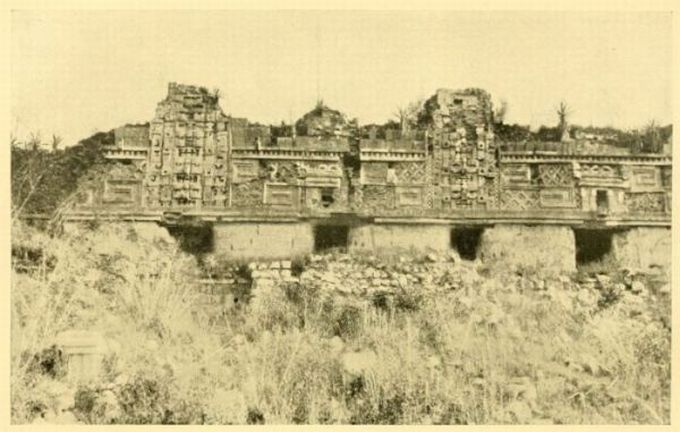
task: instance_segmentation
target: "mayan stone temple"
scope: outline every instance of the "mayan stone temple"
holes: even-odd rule
[[[107,148],[106,158],[118,161],[101,180],[89,185],[67,217],[71,224],[93,219],[126,221],[140,225],[158,224],[174,229],[190,228],[208,231],[213,252],[230,259],[274,259],[297,256],[336,246],[355,252],[386,253],[403,249],[442,251],[457,248],[462,255],[571,270],[576,267],[578,253],[609,253],[623,264],[643,268],[670,264],[671,188],[672,161],[669,153],[644,153],[585,137],[549,142],[502,142],[494,136],[493,109],[489,93],[479,89],[439,90],[422,105],[414,125],[363,126],[321,103],[292,125],[266,126],[223,114],[216,95],[200,87],[170,83],[166,98],[159,103],[149,124],[125,126],[115,130],[115,142]]]

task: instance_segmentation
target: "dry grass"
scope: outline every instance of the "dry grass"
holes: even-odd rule
[[[99,423],[372,423],[397,424],[594,423],[668,423],[670,406],[670,330],[658,314],[667,312],[668,296],[651,296],[641,301],[627,291],[603,304],[600,291],[581,289],[569,279],[550,279],[545,290],[531,292],[517,287],[525,282],[518,276],[477,277],[467,287],[435,297],[404,291],[401,300],[387,305],[329,293],[319,286],[295,284],[260,288],[247,306],[232,312],[216,325],[191,284],[198,267],[194,259],[178,252],[172,242],[152,241],[120,227],[50,239],[22,227],[16,227],[15,243],[34,243],[57,260],[50,268],[45,259],[28,272],[12,272],[12,419],[16,424],[59,415],[61,395],[77,392],[72,411],[80,421]],[[69,328],[100,330],[116,349],[106,359],[102,380],[86,388],[73,388],[63,376],[50,376],[30,368],[29,357],[49,346],[57,333]],[[370,264],[374,259],[366,257],[356,260]]]

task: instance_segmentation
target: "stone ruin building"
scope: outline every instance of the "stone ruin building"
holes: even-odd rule
[[[456,248],[462,256],[487,258],[572,269],[580,261],[612,254],[626,265],[641,267],[670,265],[671,188],[671,158],[669,154],[635,154],[614,145],[596,145],[579,139],[568,142],[501,142],[494,137],[491,96],[481,89],[439,90],[427,100],[410,127],[362,126],[320,103],[293,125],[265,126],[224,114],[215,95],[201,87],[170,83],[166,98],[158,103],[154,117],[149,124],[124,126],[115,130],[115,143],[106,149],[106,158],[119,161],[100,182],[83,186],[77,206],[68,213],[68,221],[75,223],[93,218],[123,220],[140,225],[159,224],[174,229],[193,229],[208,232],[210,251],[227,258],[282,258],[305,254],[329,247],[345,247],[350,251],[387,252],[405,249],[442,251]]]

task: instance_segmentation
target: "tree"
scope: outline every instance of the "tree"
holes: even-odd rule
[[[20,216],[28,204],[34,199],[37,192],[42,185],[44,180],[54,165],[54,159],[44,147],[39,133],[32,133],[27,141],[21,142],[15,137],[10,137],[11,153],[11,190],[12,194],[11,205],[11,217],[12,223]],[[52,148],[56,148],[61,140],[54,134]]]
[[[419,113],[423,105],[424,101],[420,99],[405,106],[398,107],[396,111],[393,115],[399,123],[402,134],[406,132],[416,125]]]
[[[643,140],[643,152],[654,153],[660,153],[663,147],[663,143],[661,133],[661,129],[657,123],[654,119],[651,119],[644,128],[642,136]]]
[[[558,129],[561,136],[567,128],[568,119],[572,112],[569,106],[562,100],[555,110],[558,117]]]
[[[41,141],[39,134],[33,134],[25,141],[11,138],[11,217],[13,221],[26,213],[33,213],[48,215],[55,211],[61,202],[65,199],[76,189],[79,179],[94,166],[108,163],[104,156],[103,148],[114,141],[114,131],[99,132],[73,146],[63,149],[58,149],[62,139],[54,134],[51,144]]]
[[[503,124],[508,111],[508,104],[506,100],[505,99],[501,99],[499,105],[494,112],[494,123],[499,124]]]
[[[53,134],[52,137],[52,143],[51,148],[52,146],[52,151],[54,151],[58,150],[59,144],[60,144],[62,140],[63,139],[55,134]]]

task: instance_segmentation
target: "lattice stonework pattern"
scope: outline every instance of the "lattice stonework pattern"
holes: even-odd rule
[[[424,163],[398,163],[395,168],[396,176],[399,184],[424,184],[427,178],[426,173],[426,168]]]
[[[626,206],[630,212],[665,212],[665,205],[666,197],[664,193],[626,193],[625,198]]]
[[[548,186],[568,186],[572,184],[573,178],[572,167],[568,164],[543,164],[539,166],[539,174],[543,185]]]
[[[575,204],[574,205],[576,209],[582,209],[583,207],[583,201],[582,190],[578,188],[574,188],[574,200]]]
[[[487,180],[482,190],[483,195],[485,204],[487,209],[499,209],[498,194],[498,188],[499,184],[498,177],[495,177]]]
[[[517,211],[535,209],[539,207],[539,195],[537,190],[528,190],[514,189],[516,190],[506,189],[501,194],[501,209],[508,210],[515,210]]]
[[[423,205],[424,208],[430,209],[434,208],[435,202],[434,195],[435,193],[434,186],[430,185],[426,185],[424,188]]]

